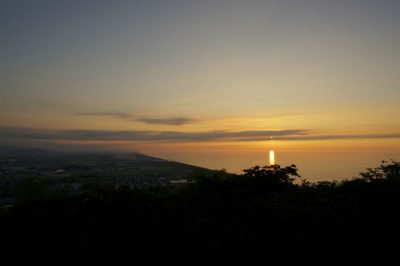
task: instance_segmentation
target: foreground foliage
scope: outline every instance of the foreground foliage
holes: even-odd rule
[[[132,263],[141,260],[153,261],[157,260],[192,263],[211,259],[226,263],[250,263],[270,262],[274,260],[284,261],[315,260],[321,258],[325,261],[383,262],[396,256],[400,233],[400,162],[392,161],[373,169],[368,169],[357,178],[340,182],[322,182],[316,183],[298,182],[297,168],[293,165],[282,168],[278,166],[255,167],[245,170],[243,175],[232,175],[222,171],[212,174],[195,173],[192,178],[197,182],[179,188],[175,186],[154,188],[143,190],[132,190],[125,188],[110,190],[98,190],[68,197],[25,197],[13,208],[0,210],[0,238],[2,243],[3,261],[19,262],[23,260],[54,264],[86,262],[91,265],[102,263],[113,265],[126,259]]]

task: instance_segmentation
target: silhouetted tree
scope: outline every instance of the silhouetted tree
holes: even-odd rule
[[[364,179],[368,181],[379,180],[395,180],[400,181],[400,163],[394,160],[389,161],[391,162],[383,161],[379,167],[373,168],[367,168],[366,172],[359,173]]]
[[[271,264],[273,259],[278,259],[280,263],[289,262],[309,261],[319,256],[329,260],[365,262],[383,264],[390,258],[397,258],[400,235],[400,193],[399,162],[391,161],[360,174],[360,178],[344,181],[327,181],[315,183],[303,182],[300,186],[293,183],[298,176],[296,165],[284,167],[276,165],[245,169],[243,174],[230,174],[225,171],[197,172],[192,177],[196,182],[175,189],[171,186],[136,189],[122,187],[118,189],[106,188],[86,190],[80,194],[70,194],[64,197],[52,198],[48,195],[40,201],[35,198],[43,193],[41,181],[29,180],[20,187],[28,191],[21,197],[26,200],[0,213],[0,249],[2,253],[2,261],[27,259],[29,263],[48,260],[52,263],[70,259],[71,263],[88,260],[88,265],[108,264],[117,266],[116,257],[138,264],[140,259],[151,260],[155,258],[174,261],[184,256],[209,261],[215,257],[225,264]]]
[[[243,176],[247,178],[254,178],[256,179],[261,178],[267,180],[272,183],[285,184],[292,184],[296,177],[300,177],[297,171],[297,167],[292,164],[292,165],[282,168],[278,165],[273,165],[261,167],[260,166],[256,166],[248,169],[244,169],[243,172],[244,172]]]
[[[39,200],[41,200],[47,197],[44,180],[42,178],[38,177],[33,177],[31,178],[27,178],[17,185],[16,189],[15,190],[15,194],[18,201],[23,202],[31,202]]]

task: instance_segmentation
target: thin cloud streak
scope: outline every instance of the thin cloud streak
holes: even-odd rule
[[[152,124],[172,125],[182,125],[191,123],[195,121],[194,119],[187,118],[183,117],[179,117],[163,118],[155,118],[144,117],[140,118],[137,118],[136,121],[145,122],[143,123]]]
[[[69,140],[88,141],[92,140],[97,141],[205,141],[228,140],[235,140],[243,138],[265,138],[263,139],[279,136],[290,136],[305,135],[308,131],[292,129],[294,130],[266,131],[239,131],[235,132],[227,131],[188,132],[168,131],[115,131],[93,130],[45,130],[25,128],[4,128],[0,128],[0,139],[7,140],[7,139],[14,140]]]
[[[124,120],[139,122],[150,124],[167,125],[176,126],[188,124],[192,123],[198,120],[190,118],[180,116],[176,117],[151,117],[138,115],[134,114],[118,112],[88,112],[86,113],[78,113],[78,115],[83,116],[104,116],[111,117]]]
[[[261,141],[270,140],[272,136],[274,140],[297,141],[328,140],[357,139],[387,139],[400,138],[400,133],[384,134],[368,134],[346,135],[311,135],[311,132],[307,130],[297,129],[270,131],[217,131],[195,132],[161,131],[116,131],[94,130],[47,130],[27,128],[18,128],[0,127],[0,140],[38,140],[51,141],[62,140],[85,141]]]
[[[285,136],[274,138],[276,140],[293,140],[291,141],[300,140],[331,140],[352,139],[389,139],[400,138],[400,133],[394,133],[390,134],[365,134],[343,135],[323,135],[317,136],[319,135],[313,136]]]

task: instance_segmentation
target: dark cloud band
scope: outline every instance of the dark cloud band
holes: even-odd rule
[[[155,117],[150,117],[133,114],[128,113],[114,112],[91,112],[87,113],[78,113],[78,115],[85,116],[106,116],[130,121],[134,121],[149,124],[169,125],[176,126],[192,123],[196,121],[195,119],[184,117],[179,116],[177,117],[161,117],[163,118]]]
[[[46,130],[27,128],[18,128],[0,127],[0,140],[6,141],[9,140],[36,140],[47,141],[62,140],[85,141],[258,141],[271,139],[292,141],[299,140],[303,141],[316,140],[329,140],[352,139],[379,139],[400,138],[400,133],[388,134],[369,134],[347,135],[311,135],[310,131],[294,129],[288,130],[266,131],[218,131],[196,132],[160,131],[116,131],[94,130]]]
[[[86,141],[90,140],[105,141],[201,141],[224,140],[237,140],[268,139],[271,137],[294,136],[299,136],[307,134],[307,131],[294,129],[292,130],[270,131],[238,131],[234,132],[228,131],[187,132],[167,131],[158,132],[156,131],[113,131],[91,130],[46,130],[23,128],[0,128],[0,139],[7,140],[77,140]]]

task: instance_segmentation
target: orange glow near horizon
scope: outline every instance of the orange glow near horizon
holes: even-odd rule
[[[48,148],[55,147],[80,150],[130,152],[137,152],[164,159],[195,165],[212,169],[220,169],[224,168],[233,173],[242,173],[242,170],[257,165],[263,166],[270,163],[268,156],[271,151],[279,150],[279,164],[283,166],[294,164],[298,167],[300,175],[308,180],[339,180],[345,178],[351,178],[367,168],[376,166],[383,160],[388,160],[392,159],[399,160],[400,156],[400,143],[398,139],[365,139],[299,140],[279,140],[279,146],[276,140],[267,142],[263,141],[173,141],[168,142],[162,141],[128,141],[124,140],[116,141],[92,140],[65,140],[33,143],[30,141],[15,143],[21,145],[30,144],[35,147]],[[274,153],[274,163],[278,163]]]

